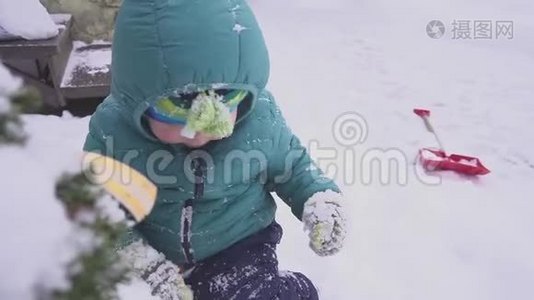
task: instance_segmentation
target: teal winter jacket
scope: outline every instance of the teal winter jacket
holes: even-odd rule
[[[314,166],[306,150],[288,128],[273,97],[265,88],[269,73],[268,55],[262,34],[253,14],[246,2],[242,0],[125,0],[117,16],[113,45],[111,93],[97,109],[91,120],[84,150],[101,153],[127,163],[153,181],[159,187],[155,207],[147,218],[135,226],[135,231],[151,245],[179,265],[200,261],[223,250],[238,241],[266,227],[275,219],[276,204],[270,192],[275,193],[290,206],[295,216],[301,218],[304,202],[315,193],[327,190],[339,191],[337,186]],[[219,87],[248,90],[249,96],[238,106],[238,119],[233,135],[222,140],[214,141],[199,149],[190,149],[180,144],[168,144],[158,141],[147,128],[144,113],[151,103],[170,93],[194,89],[200,90]],[[190,167],[200,156],[205,164],[202,173],[202,182],[195,181],[196,169]]]

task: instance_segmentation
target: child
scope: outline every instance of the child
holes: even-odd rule
[[[308,154],[287,126],[272,96],[265,88],[269,73],[268,55],[261,32],[247,3],[241,0],[124,0],[118,16],[113,43],[112,92],[91,117],[90,130],[84,148],[88,151],[100,152],[131,165],[152,180],[158,187],[158,199],[150,215],[135,227],[135,232],[164,256],[135,265],[142,275],[163,298],[173,299],[170,286],[177,278],[170,270],[171,261],[183,271],[185,281],[193,290],[195,299],[318,299],[317,291],[309,279],[300,273],[279,272],[275,249],[282,236],[282,227],[274,221],[276,206],[272,191],[290,206],[295,216],[302,220],[309,233],[311,248],[320,256],[335,254],[340,249],[345,235],[345,221],[342,215],[339,188],[315,167]],[[133,257],[141,255],[139,249],[131,252]]]

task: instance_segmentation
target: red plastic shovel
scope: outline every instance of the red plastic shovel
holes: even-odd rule
[[[434,135],[439,145],[439,150],[437,150],[426,148],[419,149],[419,156],[421,163],[425,169],[429,171],[444,170],[448,170],[467,175],[484,175],[491,172],[480,162],[479,158],[455,154],[447,155],[445,151],[442,143],[439,137],[429,121],[430,111],[425,109],[414,109],[414,113],[422,118],[428,131]]]

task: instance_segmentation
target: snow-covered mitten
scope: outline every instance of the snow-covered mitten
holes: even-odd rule
[[[132,243],[119,251],[119,254],[124,261],[130,265],[136,275],[144,280],[150,286],[152,294],[157,296],[163,300],[193,300],[193,292],[185,283],[179,271],[178,266],[166,259],[163,254],[158,252],[143,241],[139,240]]]
[[[346,233],[346,220],[343,214],[341,202],[341,194],[330,191],[316,193],[305,202],[302,218],[305,230],[309,231],[310,247],[320,256],[326,256],[335,254],[342,248]]]

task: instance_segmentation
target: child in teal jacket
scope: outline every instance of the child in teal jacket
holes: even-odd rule
[[[334,254],[341,248],[345,233],[345,224],[340,203],[340,191],[333,181],[323,176],[295,135],[290,131],[273,97],[265,88],[269,73],[268,55],[261,31],[249,6],[242,0],[124,0],[118,15],[113,41],[112,84],[111,93],[92,116],[84,150],[107,155],[130,165],[152,180],[158,186],[158,196],[154,209],[144,221],[136,225],[135,232],[149,245],[163,254],[153,263],[146,263],[145,280],[151,271],[159,272],[157,285],[152,279],[153,288],[162,290],[169,277],[160,268],[171,263],[182,270],[197,299],[317,299],[317,293],[310,281],[300,273],[279,273],[274,249],[281,236],[281,228],[275,221],[276,204],[271,193],[275,193],[290,206],[294,215],[302,221],[309,232],[311,248],[321,256]],[[259,258],[271,256],[267,262]]]

